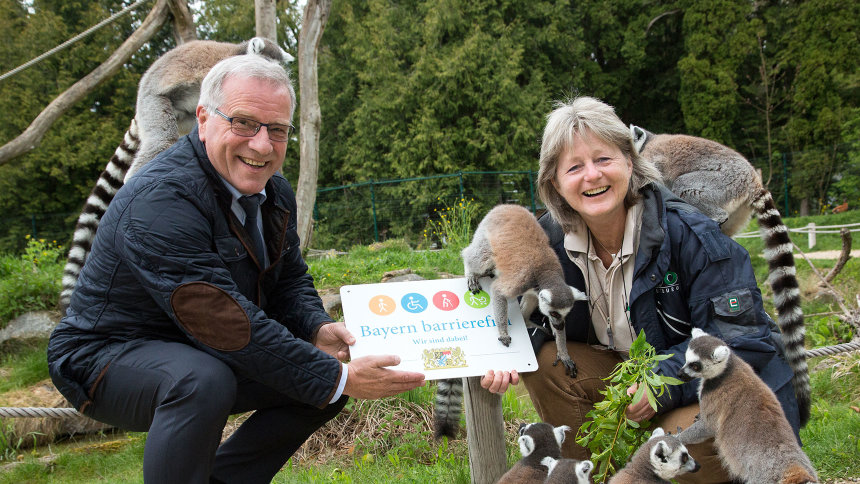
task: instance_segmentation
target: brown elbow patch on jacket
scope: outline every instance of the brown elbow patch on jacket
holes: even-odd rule
[[[237,301],[226,292],[211,284],[203,282],[194,282],[180,285],[171,296],[171,304],[177,320],[184,329],[200,342],[218,351],[236,351],[245,347],[250,341],[251,327],[249,318]]]

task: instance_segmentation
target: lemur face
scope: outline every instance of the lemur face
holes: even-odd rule
[[[698,329],[694,329],[692,338],[685,354],[685,363],[678,374],[678,378],[686,382],[696,378],[709,379],[722,374],[726,367],[731,352],[727,345],[716,337],[708,335]]]
[[[695,472],[700,468],[699,464],[695,462],[684,445],[675,436],[666,436],[656,443],[652,449],[650,455],[651,464],[655,473],[663,479],[668,481],[678,475],[690,472]]]

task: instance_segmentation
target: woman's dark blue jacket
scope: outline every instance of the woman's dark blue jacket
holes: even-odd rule
[[[659,363],[658,373],[675,377],[683,363],[692,328],[697,327],[724,340],[734,352],[751,365],[768,386],[775,392],[795,432],[800,428],[797,404],[791,383],[792,371],[782,357],[781,340],[775,324],[763,309],[761,297],[747,251],[733,240],[721,233],[718,225],[660,185],[650,184],[642,189],[643,209],[639,247],[636,256],[630,297],[631,321],[636,333],[644,330],[647,341],[660,353],[674,356]],[[585,291],[584,275],[570,259],[563,245],[564,235],[559,224],[547,213],[539,219],[563,267],[567,284]],[[567,340],[597,344],[587,303],[579,301],[566,318]],[[697,402],[698,380],[677,386],[670,386],[668,392],[658,399],[660,413]],[[530,331],[535,352],[551,338],[541,331]]]

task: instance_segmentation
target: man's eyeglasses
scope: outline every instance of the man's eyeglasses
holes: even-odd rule
[[[261,123],[257,121],[240,117],[229,117],[218,109],[215,109],[215,113],[222,117],[230,123],[231,127],[231,132],[239,136],[248,137],[254,137],[264,125],[267,128],[268,136],[271,141],[282,142],[288,141],[289,137],[295,129],[293,125],[287,125],[275,123]]]

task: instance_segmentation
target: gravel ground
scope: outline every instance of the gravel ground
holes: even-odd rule
[[[830,250],[828,251],[804,252],[806,256],[812,259],[837,259],[842,251],[838,250]],[[853,250],[849,253],[853,257],[860,257],[860,250]],[[798,254],[795,255],[798,257],[803,257]]]

